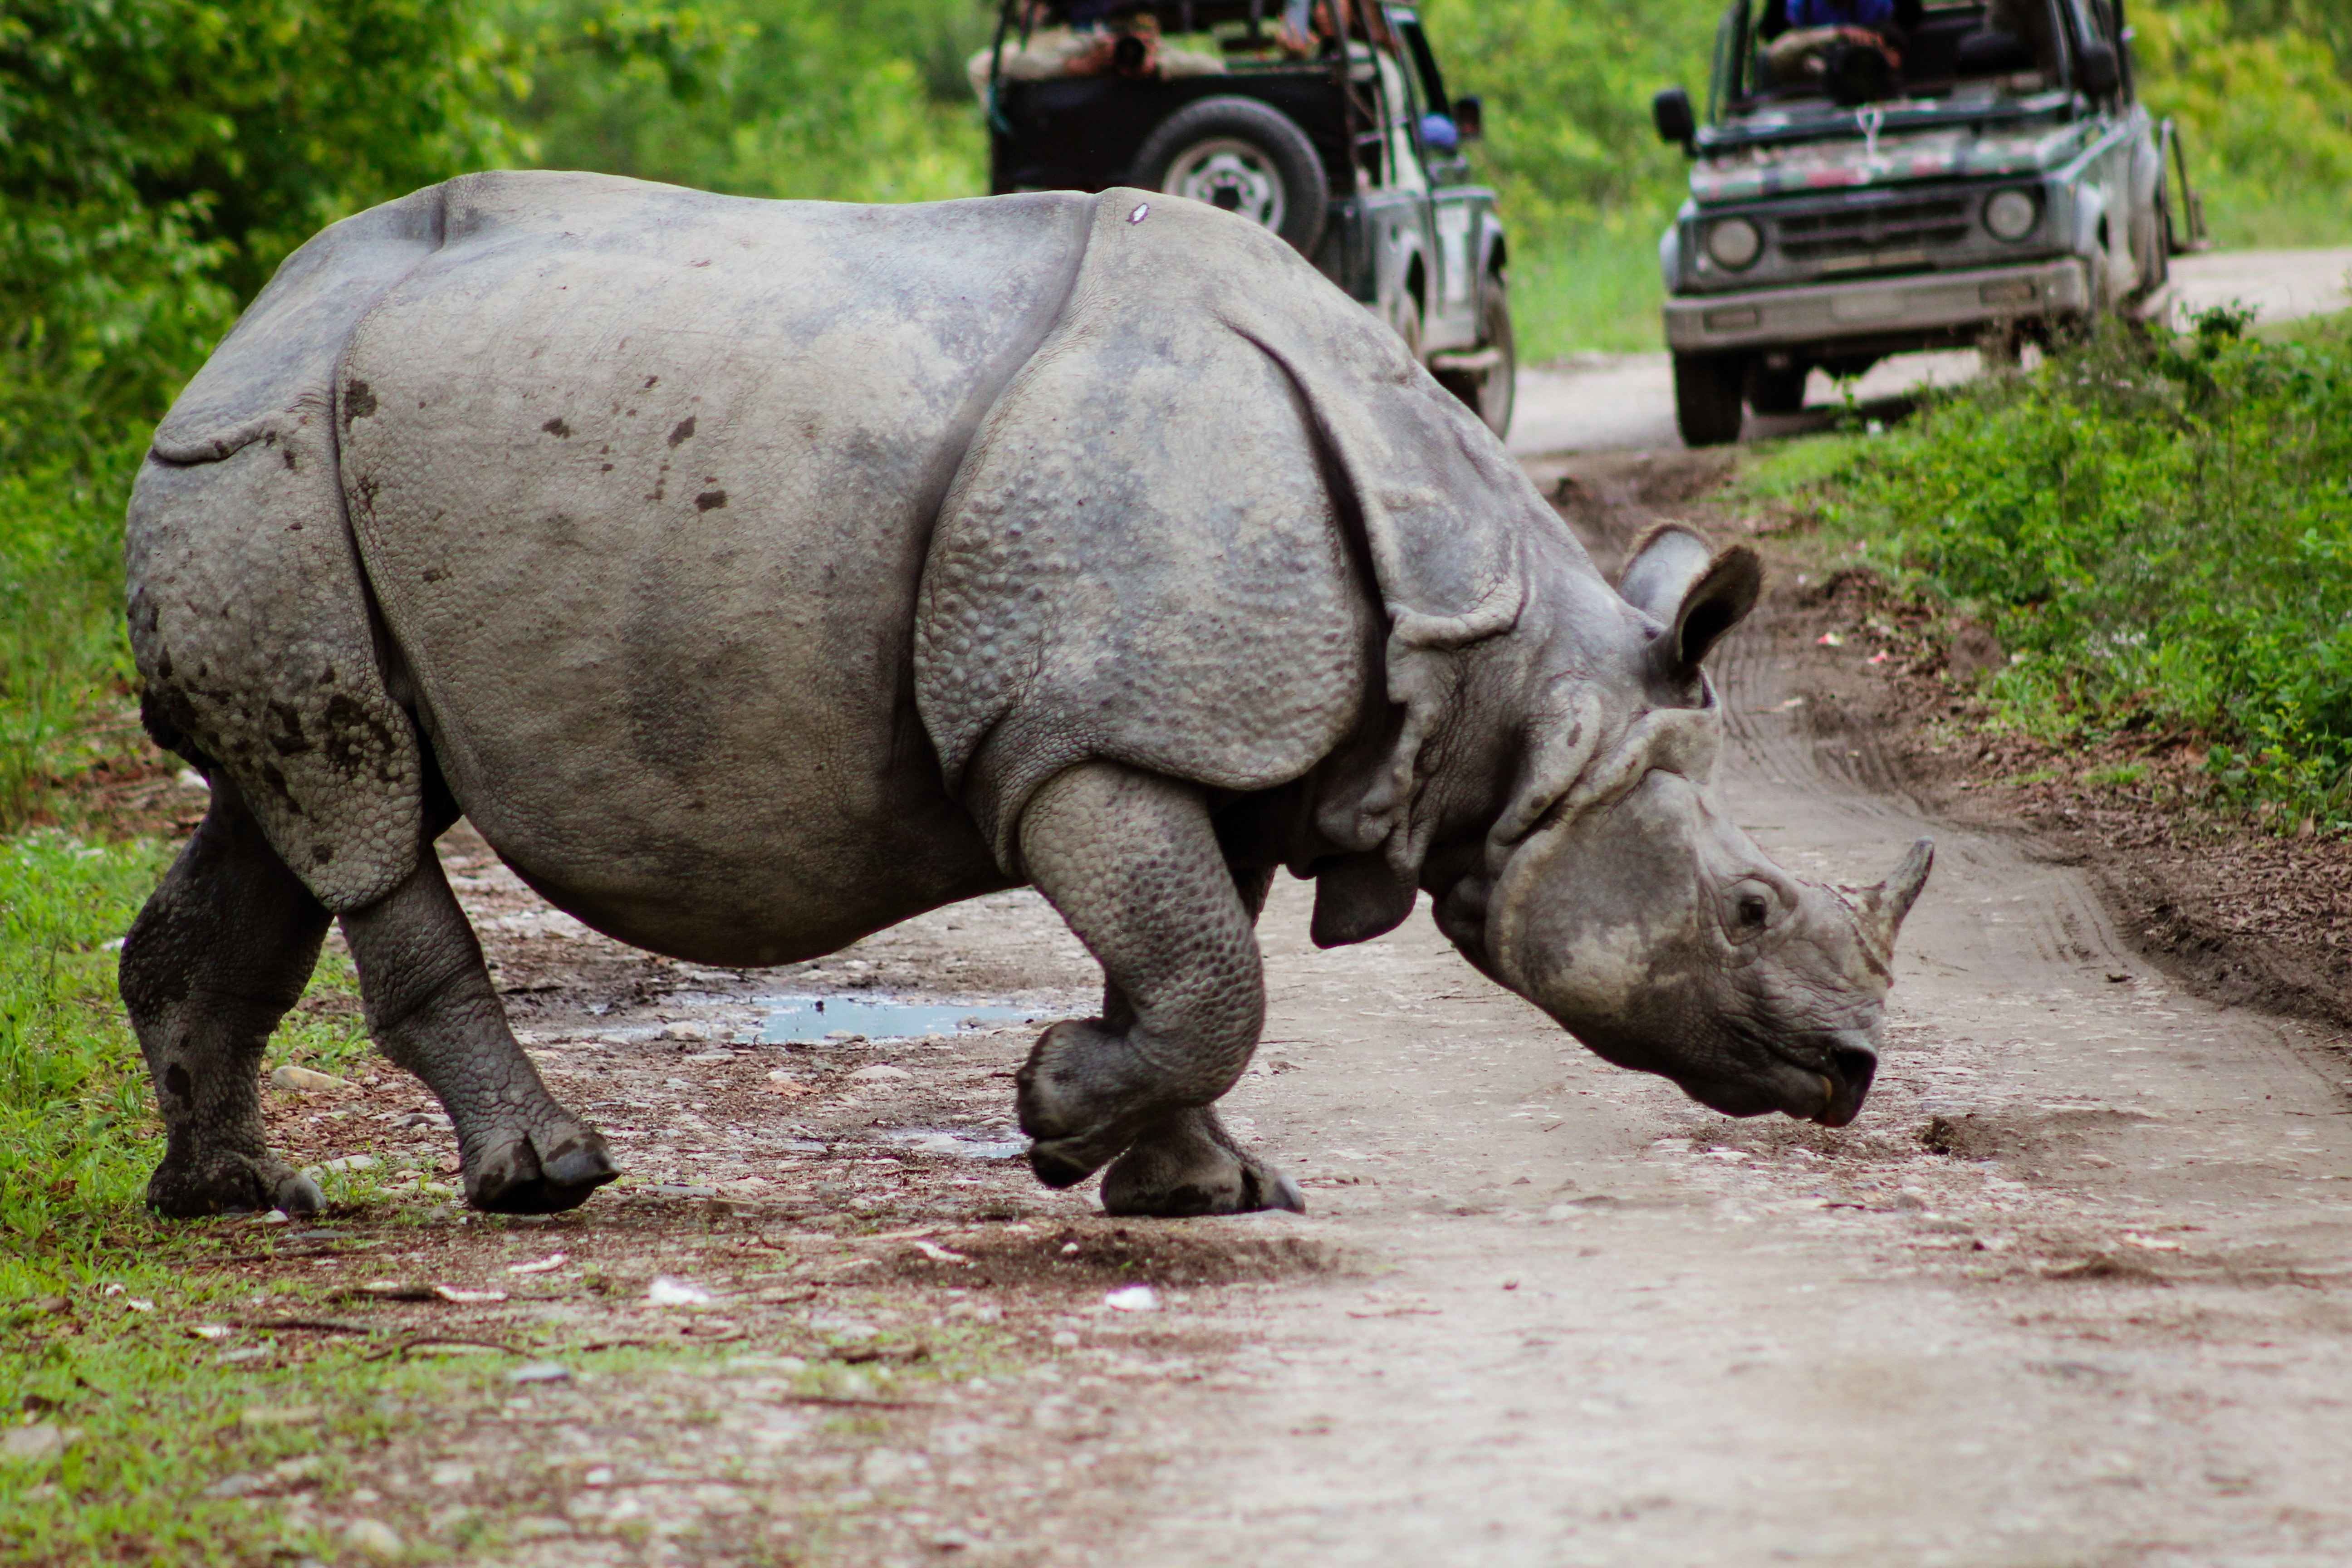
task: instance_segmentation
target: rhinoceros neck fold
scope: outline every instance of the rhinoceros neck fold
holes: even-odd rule
[[[1517,815],[1501,818],[1488,842],[1487,863],[1493,889],[1486,919],[1488,954],[1508,984],[1524,993],[1528,983],[1522,950],[1532,901],[1545,884],[1544,873],[1586,816],[1623,798],[1653,772],[1674,773],[1703,790],[1711,777],[1725,728],[1719,704],[1710,701],[1706,707],[1655,709],[1638,717],[1612,738],[1583,752],[1574,773],[1555,798],[1512,838],[1505,830],[1517,824]],[[1581,710],[1585,722],[1600,722],[1601,706],[1595,701]]]
[[[1112,760],[1224,791],[1258,792],[1301,778],[1370,721],[1378,695],[1408,709],[1396,746],[1377,766],[1389,784],[1350,791],[1369,813],[1342,830],[1352,849],[1385,844],[1408,873],[1422,847],[1410,829],[1415,750],[1437,723],[1455,681],[1436,668],[1466,646],[1510,633],[1527,596],[1519,534],[1530,528],[1565,531],[1487,431],[1412,362],[1392,333],[1271,235],[1195,204],[1115,190],[1102,196],[1079,275],[1055,327],[992,408],[946,501],[926,569],[915,656],[918,701],[946,773],[1010,868],[1022,806],[1044,780],[1086,758]]]

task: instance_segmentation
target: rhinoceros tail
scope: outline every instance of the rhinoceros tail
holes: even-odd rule
[[[134,488],[125,534],[131,643],[143,681],[142,719],[160,744],[234,781],[279,856],[323,903],[338,913],[367,906],[405,879],[422,846],[422,757],[415,722],[386,689],[370,599],[345,514],[334,430],[334,372],[346,342],[369,307],[441,243],[445,202],[436,186],[333,225],[289,258],[160,425]]]

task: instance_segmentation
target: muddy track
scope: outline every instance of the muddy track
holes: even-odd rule
[[[1373,1285],[1294,1292],[1255,1332],[1289,1358],[1286,1377],[1238,1425],[1259,1438],[1209,1471],[1166,1483],[1145,1562],[1363,1563],[2319,1563],[2352,1555],[2352,1519],[2335,1483],[2352,1450],[2340,1412],[2352,1389],[2352,1060],[2322,1034],[2183,996],[2132,950],[2089,880],[2021,837],[1931,821],[1874,726],[1843,720],[1836,683],[1808,680],[1810,631],[1786,598],[1731,642],[1718,677],[1733,721],[1721,788],[1730,806],[1783,863],[1817,877],[1874,878],[1915,833],[1939,838],[1937,877],[1906,933],[1882,1085],[1862,1123],[1844,1131],[1720,1120],[1563,1049],[1529,1010],[1465,978],[1423,927],[1356,955],[1366,991],[1388,990],[1389,1038],[1334,1038],[1276,1084],[1263,1121],[1362,1152],[1319,1224],[1369,1259]],[[1705,467],[1662,454],[1649,465],[1586,467],[1576,513],[1602,557],[1706,489]],[[1277,977],[1330,967],[1275,934]],[[1276,1028],[1311,1028],[1281,1000]]]
[[[1880,1088],[1853,1128],[1719,1119],[1663,1083],[1607,1068],[1453,954],[1423,914],[1380,942],[1322,953],[1307,942],[1305,885],[1281,883],[1265,917],[1269,1043],[1230,1102],[1235,1121],[1304,1182],[1312,1215],[1114,1226],[1000,1156],[1027,1027],[994,1020],[925,1041],[759,1042],[780,996],[897,997],[1083,1011],[1095,979],[1084,954],[1033,894],[1004,894],[924,917],[818,963],[747,975],[644,960],[544,910],[475,842],[445,847],[530,1045],[557,1089],[614,1126],[633,1182],[553,1222],[342,1223],[402,1247],[324,1270],[510,1289],[499,1304],[350,1303],[386,1337],[452,1323],[552,1354],[623,1337],[709,1354],[614,1367],[409,1433],[374,1458],[371,1498],[284,1504],[384,1512],[455,1560],[539,1564],[736,1562],[1243,1564],[2317,1564],[2352,1561],[2352,1063],[2315,1030],[2186,996],[2123,940],[2087,879],[2012,834],[1937,824],[1811,661],[1801,605],[1779,599],[1729,642],[1718,677],[1732,719],[1723,798],[1783,864],[1815,877],[1874,879],[1922,832],[1939,839],[1937,869],[1904,936]],[[1582,468],[1573,514],[1601,554],[1705,492],[1712,470],[1675,455]],[[387,1071],[342,1120],[277,1096],[278,1134],[307,1159],[362,1150],[438,1158],[430,1128],[392,1131],[418,1093]],[[461,1495],[501,1547],[483,1554],[434,1526]],[[709,1289],[708,1308],[649,1306],[658,1274]],[[557,1249],[572,1259],[517,1288],[510,1268]],[[1120,1311],[1112,1289],[1151,1284],[1155,1311]]]

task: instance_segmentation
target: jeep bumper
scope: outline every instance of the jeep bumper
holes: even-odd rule
[[[1833,343],[1844,339],[1946,338],[2010,321],[2088,315],[2092,304],[2087,266],[2079,258],[2064,258],[2025,266],[1799,286],[1748,293],[1670,299],[1664,309],[1668,345],[1679,353]]]

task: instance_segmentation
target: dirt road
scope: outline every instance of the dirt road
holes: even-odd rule
[[[1307,1170],[1320,1231],[1365,1264],[1361,1275],[1255,1301],[1236,1321],[1277,1363],[1260,1393],[1233,1401],[1198,1438],[1201,1459],[1164,1474],[1136,1558],[1147,1563],[2336,1564],[2352,1558],[2352,1516],[2341,1483],[2352,1461],[2352,1061],[2298,1027],[2201,1006],[2132,959],[2078,878],[1999,839],[1942,831],[1936,878],[1906,931],[1882,1085],[1862,1121],[1845,1132],[1719,1119],[1582,1056],[1525,1006],[1468,974],[1424,923],[1353,952],[1312,953],[1297,902],[1269,920],[1276,1035],[1301,1038],[1297,1071],[1254,1082],[1245,1097],[1264,1134]],[[1738,737],[1723,780],[1731,806],[1785,862],[1816,874],[1874,878],[1925,822],[1874,788],[1866,738],[1810,738],[1796,647],[1743,636],[1725,680]]]
[[[1666,353],[1592,354],[1521,370],[1509,446],[1516,454],[1626,450],[1677,447],[1670,362]],[[2173,319],[2181,321],[2190,311],[2235,303],[2254,307],[2261,321],[2273,322],[2352,307],[2352,247],[2326,249],[2218,252],[2179,258],[2173,262]],[[1948,384],[1977,374],[1979,357],[1971,351],[1900,356],[1882,363],[1855,384],[1853,395],[1864,404],[1895,397],[1926,384]],[[1817,371],[1809,388],[1810,412],[1793,416],[1750,416],[1746,432],[1748,439],[1801,433],[1823,424],[1822,410],[1840,402],[1834,384]]]
[[[443,847],[525,1039],[556,1090],[605,1127],[631,1177],[570,1216],[478,1222],[442,1204],[453,1165],[417,1086],[385,1068],[348,1101],[272,1092],[273,1136],[301,1161],[377,1156],[386,1184],[288,1257],[381,1342],[511,1344],[553,1371],[455,1379],[330,1483],[229,1476],[212,1483],[299,1524],[389,1519],[422,1561],[572,1568],[583,1563],[1403,1564],[2284,1568],[2352,1562],[2352,1053],[2319,1030],[2200,1003],[2136,957],[2075,870],[2037,860],[2027,840],[1937,826],[1896,790],[1870,735],[1841,723],[1843,683],[1787,586],[1728,644],[1719,678],[1733,725],[1719,786],[1730,808],[1785,865],[1814,876],[1873,880],[1920,834],[1937,837],[1937,869],[1903,935],[1884,1069],[1864,1116],[1845,1131],[1714,1116],[1664,1083],[1611,1069],[1453,954],[1425,916],[1362,948],[1314,951],[1304,884],[1282,883],[1263,923],[1271,1000],[1266,1046],[1228,1106],[1306,1187],[1313,1214],[1161,1224],[1103,1220],[1087,1193],[1045,1194],[1018,1161],[1009,1080],[1042,1018],[1090,1010],[1095,971],[1040,900],[1015,892],[932,913],[819,963],[749,974],[646,960],[549,910],[462,832]],[[1602,559],[1714,461],[1664,452],[1587,471]]]

